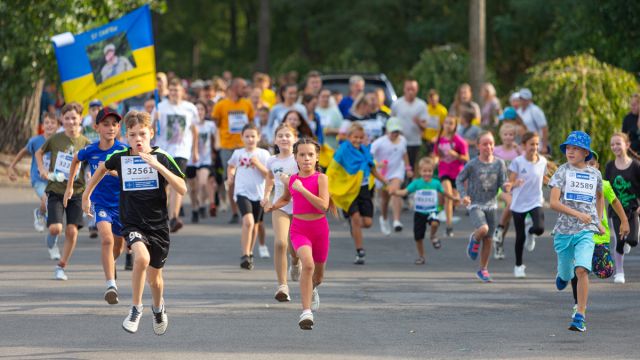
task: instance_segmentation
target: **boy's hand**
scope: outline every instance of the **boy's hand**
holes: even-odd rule
[[[598,230],[600,235],[606,234],[605,233],[606,231],[602,224],[598,224]]]
[[[9,179],[13,182],[15,182],[17,179],[17,175],[15,173],[14,169],[11,167],[8,168],[8,173]]]
[[[149,166],[156,170],[159,170],[162,165],[159,163],[156,157],[150,154],[140,152],[139,155]]]
[[[66,208],[68,203],[68,201],[73,195],[73,188],[69,189],[66,189],[64,194],[63,197],[63,204],[64,208]]]
[[[621,239],[625,238],[630,232],[630,227],[628,221],[624,221],[626,222],[621,222],[620,227],[620,234],[619,234]]]
[[[272,211],[273,207],[273,205],[271,203],[267,202],[267,203],[263,205],[263,209],[265,213],[268,213]]]
[[[409,178],[413,178],[414,177],[414,173],[412,169],[408,169],[406,172],[406,176]]]
[[[86,198],[83,195],[82,202],[82,209],[83,213],[90,217],[93,217],[93,215],[91,212],[91,203],[90,199]]]
[[[503,184],[504,191],[507,193],[509,193],[511,190],[513,186],[513,184],[509,182],[507,182]]]
[[[471,204],[471,200],[469,196],[465,196],[462,200],[463,205],[466,207],[467,207]]]
[[[587,214],[581,213],[576,217],[583,223],[586,224],[590,224],[592,221],[591,216]]]
[[[46,180],[50,180],[48,178],[49,172],[48,174],[48,170],[43,167],[38,169],[40,176],[40,178],[46,181]]]

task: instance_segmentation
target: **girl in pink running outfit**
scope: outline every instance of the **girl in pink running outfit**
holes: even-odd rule
[[[303,311],[299,320],[299,327],[304,330],[311,330],[314,324],[314,317],[312,311],[317,311],[319,307],[319,297],[317,288],[323,280],[325,264],[327,259],[329,248],[329,227],[325,214],[330,208],[335,215],[336,211],[330,200],[327,176],[319,172],[318,157],[320,150],[320,145],[310,138],[303,138],[294,144],[293,151],[299,169],[299,173],[289,177],[282,175],[283,182],[290,185],[284,188],[284,193],[273,205],[272,209],[278,209],[293,200],[293,217],[290,229],[290,237],[291,243],[302,264],[302,270],[300,278],[300,288]]]

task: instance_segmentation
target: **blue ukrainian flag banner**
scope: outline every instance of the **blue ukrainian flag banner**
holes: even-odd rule
[[[370,190],[374,183],[370,171],[371,167],[375,165],[368,146],[362,145],[357,149],[349,141],[344,141],[340,145],[329,165],[326,173],[329,180],[329,191],[331,198],[338,208],[347,211],[353,202],[357,197],[365,179],[369,179],[368,183]]]
[[[150,6],[146,5],[124,16],[105,25],[77,35],[66,33],[54,36],[53,41],[65,99],[66,102],[76,101],[82,104],[86,113],[90,100],[99,99],[105,106],[143,93],[152,91],[156,88],[154,43],[151,22]]]

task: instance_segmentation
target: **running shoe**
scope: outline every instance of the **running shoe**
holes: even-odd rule
[[[556,278],[556,288],[560,291],[562,291],[568,285],[568,281],[566,281],[562,279],[558,276]]]
[[[614,275],[614,283],[619,284],[625,284],[625,277],[624,273],[618,273]]]
[[[470,234],[469,241],[467,249],[467,255],[470,260],[476,260],[477,258],[480,245],[480,242],[475,239],[472,232],[472,234]]]
[[[249,256],[245,255],[241,257],[241,262],[240,267],[247,270],[251,270],[252,266]]]
[[[174,233],[181,229],[184,225],[182,221],[178,218],[174,218],[170,220],[170,232],[173,233]]]
[[[487,269],[480,269],[476,274],[477,278],[481,280],[481,281],[485,283],[489,283],[492,282],[492,279]]]
[[[312,313],[310,312],[304,312],[300,315],[299,322],[299,327],[303,330],[312,330],[312,328],[314,324],[314,317]]]
[[[530,229],[532,228],[533,224],[532,220],[530,217],[526,217],[525,220],[525,235],[526,235],[524,247],[528,250],[526,251],[532,252],[535,248],[537,235],[530,233]]]
[[[496,243],[493,248],[494,252],[494,259],[499,260],[501,260],[505,258],[504,251],[504,243],[502,242],[498,243]]]
[[[127,271],[131,271],[133,268],[133,258],[132,254],[128,253],[127,252],[125,259],[125,263],[124,270]]]
[[[454,235],[453,228],[451,227],[447,227],[446,230],[446,236],[449,237],[453,237]]]
[[[49,255],[51,260],[60,260],[61,255],[59,249],[57,245],[54,245],[52,248],[48,248]]]
[[[160,312],[156,312],[152,310],[153,316],[154,317],[153,324],[153,329],[155,334],[161,336],[159,335],[164,335],[167,329],[168,323],[168,319],[164,305],[162,305],[162,308]]]
[[[393,228],[395,232],[402,232],[403,228],[403,224],[398,220],[394,220],[393,223]]]
[[[627,243],[625,243],[623,247],[623,251],[625,255],[630,253],[631,250],[631,246]]]
[[[280,302],[288,302],[291,300],[289,292],[289,287],[286,285],[280,285],[277,290],[275,294],[275,299]]]
[[[34,226],[35,230],[39,232],[43,232],[45,229],[45,225],[44,216],[40,213],[40,209],[36,208],[33,213],[34,215]]]
[[[365,263],[365,253],[364,249],[359,249],[361,250],[357,250],[355,259],[354,264],[359,265],[364,265]]]
[[[495,244],[498,244],[503,242],[504,228],[501,226],[498,226],[495,230],[492,239]]]
[[[93,239],[98,237],[98,232],[97,227],[93,226],[90,226],[89,228],[90,238]]]
[[[290,262],[289,269],[289,276],[291,281],[299,281],[301,264],[300,260],[298,260],[298,263],[294,265]]]
[[[56,280],[60,280],[64,281],[68,280],[68,278],[63,268],[59,266],[56,266],[54,273],[54,277]]]
[[[182,205],[179,210],[179,217],[184,217],[185,215],[184,208]]]
[[[115,287],[111,286],[106,290],[104,294],[104,298],[107,303],[111,305],[114,305],[119,303],[118,295],[118,291]]]
[[[124,320],[122,326],[124,330],[132,334],[137,332],[142,314],[142,312],[138,310],[136,306],[132,306],[127,317]],[[155,330],[155,323],[154,328]]]
[[[270,253],[268,247],[265,245],[260,245],[258,251],[259,249],[259,254],[260,258],[266,259],[270,258]]]
[[[216,217],[217,215],[217,209],[215,204],[211,204],[209,208],[209,216],[212,217]]]
[[[586,330],[586,326],[584,314],[576,313],[573,317],[568,329],[572,331],[583,332],[587,331]]]
[[[204,207],[200,207],[198,211],[199,213],[199,217],[202,219],[206,218],[207,212],[206,208],[203,206]]]
[[[388,221],[386,220],[381,216],[379,218],[380,228],[381,232],[385,235],[387,235],[387,236],[391,234],[391,230]]]
[[[319,293],[318,292],[317,287],[313,289],[313,290],[311,302],[311,309],[312,311],[316,311],[319,309],[320,303]]]
[[[516,266],[518,265],[514,266],[514,277],[517,278],[526,278],[526,274],[525,272],[526,266],[524,265]]]
[[[200,223],[199,222],[199,212],[197,211],[192,211],[191,223],[194,224]]]
[[[239,218],[238,214],[233,214],[229,222],[229,224],[238,224],[239,222]]]

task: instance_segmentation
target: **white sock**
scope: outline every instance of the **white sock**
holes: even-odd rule
[[[117,291],[117,288],[116,281],[112,279],[113,280],[107,280],[106,283],[107,288],[112,287],[116,288]]]
[[[312,314],[312,311],[310,309],[307,309],[303,310],[302,314]]]
[[[156,307],[152,305],[152,311],[156,313],[157,313],[161,312],[164,308],[164,302],[162,302],[159,308],[156,308]]]

